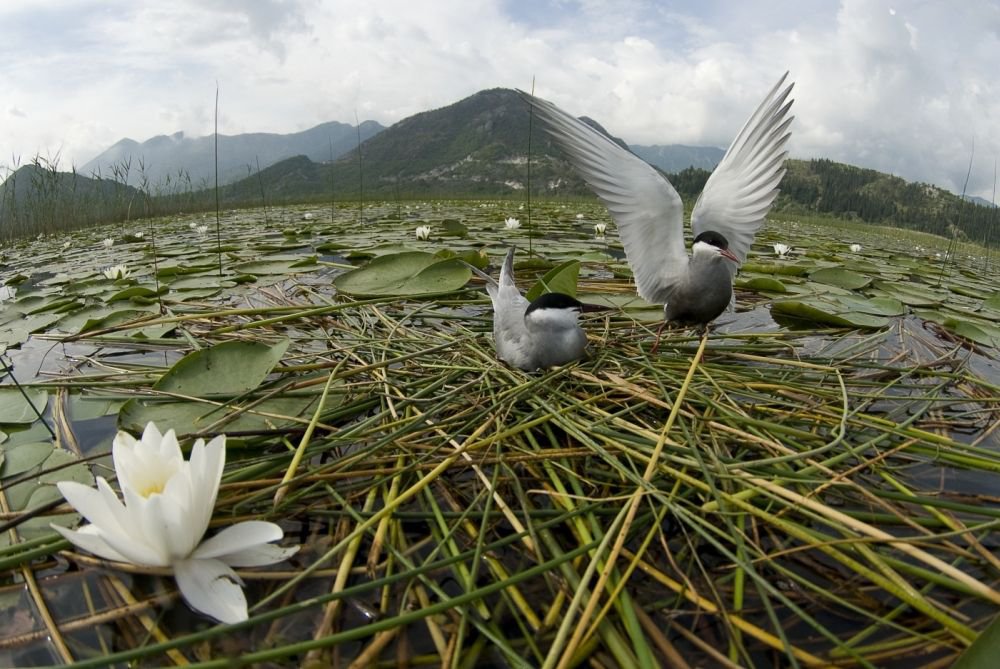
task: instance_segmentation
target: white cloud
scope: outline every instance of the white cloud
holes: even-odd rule
[[[1000,92],[992,70],[1000,55],[1000,9],[985,0],[954,5],[916,2],[794,0],[736,3],[713,0],[664,4],[653,0],[464,0],[387,0],[363,4],[342,0],[268,0],[250,4],[235,0],[176,0],[172,2],[47,0],[0,4],[0,81],[8,111],[0,138],[0,156],[61,155],[64,162],[80,164],[124,136],[139,140],[180,130],[195,136],[211,133],[216,81],[220,89],[220,131],[228,134],[252,131],[292,132],[329,120],[373,119],[387,125],[418,112],[450,104],[481,89],[498,86],[530,88],[576,114],[587,114],[630,143],[727,144],[755,105],[786,69],[796,82],[792,152],[795,157],[826,157],[960,189],[974,137],[976,154],[971,192],[990,195],[993,161],[1000,152]]]

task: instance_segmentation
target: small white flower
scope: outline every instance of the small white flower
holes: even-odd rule
[[[128,278],[131,274],[131,269],[124,263],[123,263],[105,268],[102,271],[105,277],[112,280]]]
[[[206,234],[208,230],[208,226],[203,224],[195,227],[196,232],[201,235],[205,235]]]
[[[504,222],[506,229],[510,230],[514,230],[520,228],[520,222],[518,219],[511,217],[507,217]]]
[[[189,228],[193,230],[194,229],[197,227],[197,224],[193,221],[189,223]]]
[[[600,237],[604,237],[606,232],[607,227],[606,223],[602,222],[594,223],[594,228],[595,236]]]
[[[421,225],[416,228],[415,233],[417,240],[427,240],[431,233],[431,227],[426,225]]]
[[[856,253],[860,252],[862,250],[862,246],[860,244],[854,243],[852,244],[851,244],[849,248],[850,248],[851,252]]]
[[[142,231],[136,231],[133,236],[137,238],[142,239],[144,236],[144,232]]]
[[[577,213],[576,215],[576,219],[578,220],[582,220],[584,218],[584,214],[582,213]]]
[[[246,521],[234,524],[202,542],[214,508],[225,463],[225,435],[218,435],[207,444],[199,438],[192,447],[190,459],[185,462],[173,429],[162,435],[151,421],[138,441],[125,432],[118,432],[113,443],[112,456],[122,496],[121,500],[103,477],[97,477],[97,489],[70,480],[56,483],[62,496],[89,522],[74,531],[52,524],[53,528],[78,547],[107,560],[130,563],[141,566],[171,568],[183,598],[194,609],[225,623],[241,622],[249,617],[240,578],[231,568],[267,565],[286,559],[297,551],[298,547],[283,548],[272,543],[284,535],[278,524],[262,521]]]
[[[67,241],[62,244],[62,248],[64,249],[68,249],[71,245],[71,241]]]
[[[782,243],[774,243],[773,245],[774,253],[780,257],[784,257],[788,254],[792,247]]]
[[[111,248],[114,244],[114,239],[109,237],[110,238],[105,238],[102,242],[105,248]]]
[[[302,220],[313,220],[314,216],[315,215],[311,212],[307,212],[302,214]]]

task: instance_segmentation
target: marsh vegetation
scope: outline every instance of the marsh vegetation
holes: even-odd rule
[[[230,666],[230,657],[255,666],[536,666],[949,666],[997,612],[1000,445],[1000,296],[996,264],[985,249],[926,235],[821,218],[771,219],[737,280],[737,313],[724,315],[706,340],[683,330],[666,334],[655,356],[649,352],[662,310],[637,300],[614,228],[603,209],[592,203],[541,203],[528,212],[511,201],[367,203],[363,225],[353,207],[280,207],[226,212],[219,229],[198,213],[20,239],[1,248],[0,330],[5,376],[0,389],[2,509],[0,665],[17,666],[77,662],[79,666]],[[287,543],[303,546],[288,563],[243,572],[252,618],[230,629],[187,611],[172,580],[153,570],[125,569],[73,551],[48,525],[79,520],[60,500],[52,482],[110,474],[109,441],[118,428],[136,432],[151,419],[184,439],[227,433],[229,454],[213,525],[260,517],[283,525]],[[517,275],[526,290],[545,274],[584,299],[616,307],[585,322],[593,354],[586,361],[527,375],[495,361],[486,292],[455,257],[496,265],[511,243],[519,247]],[[130,276],[108,279],[101,270],[123,262]],[[793,247],[781,258],[772,251],[776,241]],[[605,237],[594,237],[594,224],[608,223]]]

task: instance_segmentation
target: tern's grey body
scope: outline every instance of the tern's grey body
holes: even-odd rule
[[[683,204],[675,189],[661,173],[606,136],[551,103],[522,92],[581,175],[607,207],[619,231],[640,297],[655,303],[664,303],[665,320],[691,324],[708,324],[733,303],[732,282],[738,263],[742,263],[778,191],[777,187],[784,173],[785,145],[790,135],[788,129],[793,117],[789,116],[791,83],[782,90],[787,72],[747,121],[708,180],[693,209],[691,223],[694,241],[690,258],[685,251],[683,228]]]
[[[528,371],[569,363],[584,356],[587,343],[586,335],[578,323],[578,317],[584,306],[572,297],[559,293],[546,293],[530,303],[520,292],[515,283],[513,273],[514,248],[510,248],[501,268],[499,282],[483,272],[475,270],[486,282],[486,287],[494,308],[494,335],[497,357],[512,366]]]

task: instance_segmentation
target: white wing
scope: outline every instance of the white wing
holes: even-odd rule
[[[788,128],[794,117],[787,115],[793,101],[785,102],[794,84],[790,85],[778,92],[787,77],[787,71],[747,121],[708,180],[692,211],[692,232],[694,237],[707,230],[713,230],[727,237],[730,249],[743,263],[754,238],[778,192],[778,185],[785,172],[782,166],[787,154],[783,149],[790,136]]]
[[[639,296],[653,303],[665,303],[671,287],[687,268],[688,261],[683,239],[683,205],[675,189],[662,175],[645,162],[586,124],[547,101],[518,91],[530,103],[553,137],[569,157],[570,161],[608,209],[618,228],[636,283]]]

